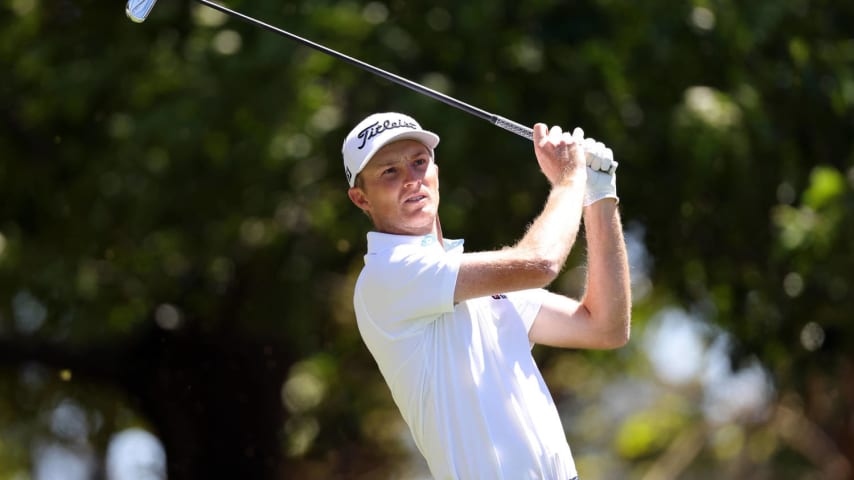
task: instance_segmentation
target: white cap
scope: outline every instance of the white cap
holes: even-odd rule
[[[419,141],[432,150],[438,145],[440,139],[435,133],[423,130],[418,122],[405,114],[393,112],[386,112],[373,114],[365,118],[350,131],[345,140],[342,147],[342,152],[346,178],[350,187],[354,186],[355,178],[379,149],[392,142],[405,139],[411,139]]]

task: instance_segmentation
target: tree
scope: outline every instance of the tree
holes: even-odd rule
[[[166,450],[167,476],[174,479],[222,475],[258,478],[386,478],[411,474],[413,451],[390,397],[355,328],[350,297],[369,224],[345,198],[339,144],[352,123],[376,109],[407,111],[443,137],[437,153],[443,176],[442,224],[448,236],[465,236],[470,250],[512,243],[545,199],[546,183],[532,161],[530,145],[464,113],[191,2],[161,2],[144,25],[127,23],[120,11],[85,0],[11,1],[2,7],[0,42],[2,129],[0,140],[0,477],[37,469],[45,446],[58,444],[91,462],[87,472],[103,478],[112,434],[135,425],[154,432]],[[516,121],[578,125],[616,151],[623,218],[647,256],[633,258],[638,288],[633,346],[612,354],[539,350],[536,355],[568,416],[590,413],[567,428],[580,466],[603,477],[707,476],[797,478],[812,471],[831,479],[850,475],[854,452],[850,425],[852,341],[850,284],[854,155],[848,135],[854,106],[850,6],[819,1],[643,5],[626,2],[395,2],[256,2],[239,7],[253,16]],[[674,387],[656,376],[641,345],[660,317],[675,308],[688,313],[714,338],[726,337],[734,368],[755,363],[770,374],[774,393],[759,411],[715,423],[697,405],[714,398],[700,381]],[[584,253],[580,247],[555,288],[579,292]],[[651,401],[618,408],[604,401],[611,391]]]

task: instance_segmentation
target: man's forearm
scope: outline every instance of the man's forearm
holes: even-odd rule
[[[620,346],[628,340],[630,331],[631,299],[629,269],[626,248],[616,201],[609,199],[604,199],[584,208],[584,220],[588,251],[587,287],[582,303],[589,310],[594,321],[601,322],[606,331],[610,333],[614,346]]]
[[[515,247],[520,250],[534,253],[538,257],[545,259],[551,264],[555,276],[560,272],[576,239],[580,224],[582,212],[583,190],[584,184],[583,179],[576,179],[554,187],[551,192],[541,214],[535,220],[528,229],[524,236]]]
[[[454,301],[458,302],[494,293],[542,287],[552,282],[561,271],[578,232],[587,179],[584,152],[573,137],[556,126],[550,130],[543,124],[536,124],[534,128],[534,149],[538,164],[546,177],[553,186],[542,212],[532,224],[521,240],[512,247],[494,251],[465,254],[461,260],[454,293]]]

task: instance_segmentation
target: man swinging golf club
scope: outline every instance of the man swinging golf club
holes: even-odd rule
[[[534,343],[565,348],[610,349],[626,344],[630,329],[630,294],[627,258],[617,204],[615,168],[612,151],[576,129],[572,134],[540,123],[533,128],[534,154],[552,189],[541,212],[515,246],[487,252],[463,253],[462,240],[444,239],[439,222],[439,171],[434,154],[440,138],[407,115],[390,112],[371,115],[356,125],[345,139],[342,152],[350,200],[370,217],[375,229],[367,234],[368,250],[354,293],[354,307],[361,336],[377,363],[395,401],[431,471],[436,479],[528,479],[571,480],[578,475],[555,405],[530,351]],[[558,276],[576,239],[583,215],[588,255],[586,289],[580,301],[543,289]]]
[[[434,151],[440,137],[422,129],[414,119],[398,113],[373,114],[356,126],[344,141],[343,154],[350,199],[372,219],[375,231],[368,233],[368,253],[355,290],[354,303],[360,333],[376,361],[417,444],[436,479],[543,479],[568,480],[578,477],[555,405],[530,352],[534,343],[567,348],[616,348],[628,341],[630,326],[629,273],[617,205],[615,164],[611,151],[576,130],[572,135],[541,124],[529,128],[208,0],[195,0],[201,4],[283,36],[534,141],[535,156],[552,189],[542,212],[515,246],[495,251],[462,254],[462,242],[444,239],[438,217],[439,190]],[[578,301],[542,289],[558,276],[576,237],[583,213],[588,249],[588,270],[585,295]],[[144,22],[157,0],[128,0],[125,13],[135,22]]]

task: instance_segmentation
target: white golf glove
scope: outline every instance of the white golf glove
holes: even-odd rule
[[[573,134],[576,139],[580,138],[585,149],[588,170],[584,201],[585,207],[605,198],[612,198],[619,202],[619,198],[616,192],[616,170],[619,164],[613,158],[613,151],[602,143],[590,138],[583,138],[583,130],[577,127]]]

